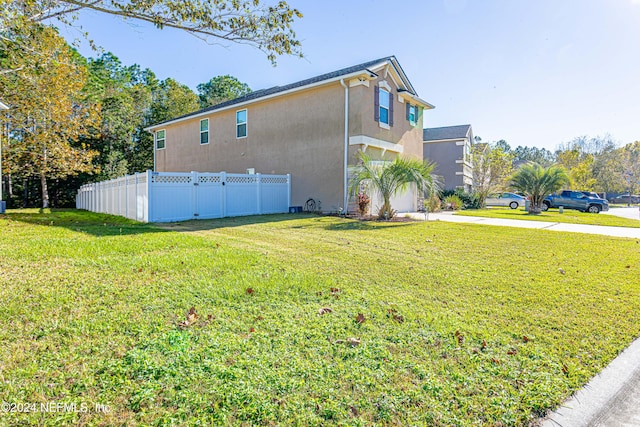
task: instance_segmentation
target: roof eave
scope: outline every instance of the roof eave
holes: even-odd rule
[[[399,95],[406,98],[410,98],[412,101],[420,106],[424,107],[426,109],[433,109],[436,107],[435,106],[431,104],[410,92],[406,90],[402,90],[404,91],[399,91]]]
[[[358,71],[318,82],[313,83],[284,91],[271,94],[249,100],[235,104],[229,105],[221,108],[204,111],[192,115],[167,121],[144,128],[145,131],[151,132],[158,129],[161,129],[165,126],[188,120],[213,114],[219,112],[241,107],[254,103],[263,101],[292,93],[341,81],[341,80],[348,79],[365,74],[373,73],[369,69],[364,69]]]

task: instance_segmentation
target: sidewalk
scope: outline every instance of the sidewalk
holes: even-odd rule
[[[637,339],[586,385],[545,418],[539,421],[541,427],[640,427],[640,339]],[[448,213],[429,213],[427,220],[490,225],[593,234],[640,239],[640,228],[614,227],[534,221],[459,216]],[[411,217],[418,220],[425,220],[425,213],[410,213]]]
[[[461,223],[470,223],[497,226],[501,226],[536,229],[542,229],[556,231],[581,233],[640,239],[640,228],[634,228],[577,224],[525,220],[517,220],[464,216],[455,215],[451,212],[442,212],[440,213],[429,213],[427,216],[429,221],[441,221]],[[425,213],[408,213],[413,218],[419,220],[425,220]]]

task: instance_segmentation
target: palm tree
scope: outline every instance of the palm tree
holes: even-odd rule
[[[545,197],[557,191],[569,183],[569,178],[567,172],[563,167],[555,165],[546,168],[536,163],[528,163],[521,166],[515,174],[510,178],[510,187],[529,196],[531,202],[529,210],[529,213],[540,214],[542,210],[542,204]]]
[[[431,193],[439,189],[439,177],[433,174],[435,164],[417,159],[400,157],[396,157],[394,161],[381,165],[373,163],[371,158],[364,153],[359,154],[360,163],[351,168],[351,181],[350,192],[354,197],[358,192],[363,181],[368,181],[371,189],[379,192],[383,199],[383,203],[378,212],[379,219],[391,219],[396,212],[392,208],[390,201],[391,197],[406,190],[409,184],[415,184],[418,191]]]

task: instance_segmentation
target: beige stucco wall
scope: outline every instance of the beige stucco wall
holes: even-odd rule
[[[317,87],[288,94],[282,94],[272,99],[254,102],[249,105],[216,112],[165,126],[166,134],[166,149],[156,151],[156,171],[187,171],[245,173],[247,168],[255,168],[256,173],[281,174],[291,173],[292,177],[292,206],[303,205],[308,198],[320,201],[323,211],[335,211],[343,207],[344,159],[344,89],[338,81]],[[349,136],[363,135],[404,146],[403,155],[422,158],[422,114],[414,127],[405,119],[405,104],[400,102],[393,82],[390,78],[378,77],[368,85],[349,87]],[[385,79],[394,90],[394,126],[389,129],[381,128],[374,118],[374,86]],[[236,139],[235,111],[247,108],[248,129],[246,138]],[[200,145],[200,121],[209,117],[209,144]],[[392,160],[397,154],[388,150],[382,158],[380,150],[370,147],[366,152],[375,159]],[[349,164],[355,164],[360,146],[350,145],[349,150]]]
[[[321,202],[323,210],[334,210],[342,206],[343,194],[344,98],[343,88],[338,83],[331,85],[278,97],[271,100],[253,103],[247,106],[247,138],[236,139],[235,115],[237,110],[246,107],[234,108],[166,126],[166,149],[156,151],[156,171],[199,171],[245,173],[247,168],[255,168],[256,173],[281,174],[291,173],[292,177],[292,205],[303,205],[309,197]],[[210,144],[200,145],[199,120],[209,117]]]
[[[402,145],[404,147],[402,155],[422,159],[423,116],[425,112],[420,113],[418,122],[413,127],[406,118],[406,104],[399,101],[398,93],[391,77],[385,77],[381,75],[369,82],[369,86],[361,85],[350,88],[350,123],[349,130],[350,136],[363,135],[385,141]],[[388,129],[381,127],[379,123],[374,120],[374,100],[375,86],[379,85],[381,81],[385,81],[391,86],[394,97],[394,125]],[[373,148],[367,148],[367,153],[372,157],[381,157],[380,160],[392,160],[397,154],[388,150],[383,157],[381,150]],[[350,146],[350,164],[355,162],[360,146]]]

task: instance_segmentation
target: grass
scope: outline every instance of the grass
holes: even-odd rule
[[[365,223],[333,217],[280,215],[193,222],[156,227],[109,216],[75,211],[38,212],[24,209],[0,218],[0,402],[59,402],[89,407],[88,412],[0,413],[0,425],[155,425],[482,425],[525,426],[555,406],[603,368],[640,333],[640,245],[638,240],[508,228],[438,222],[418,223]],[[192,306],[200,316],[185,326],[185,315]],[[95,411],[95,403],[109,406],[107,412]]]
[[[564,213],[560,214],[558,209],[552,209],[537,215],[533,215],[522,209],[515,209],[496,207],[481,209],[471,209],[456,212],[456,215],[508,219],[542,221],[560,223],[565,223],[610,226],[640,228],[640,221],[601,213],[598,214],[586,213],[575,210],[564,209]]]

